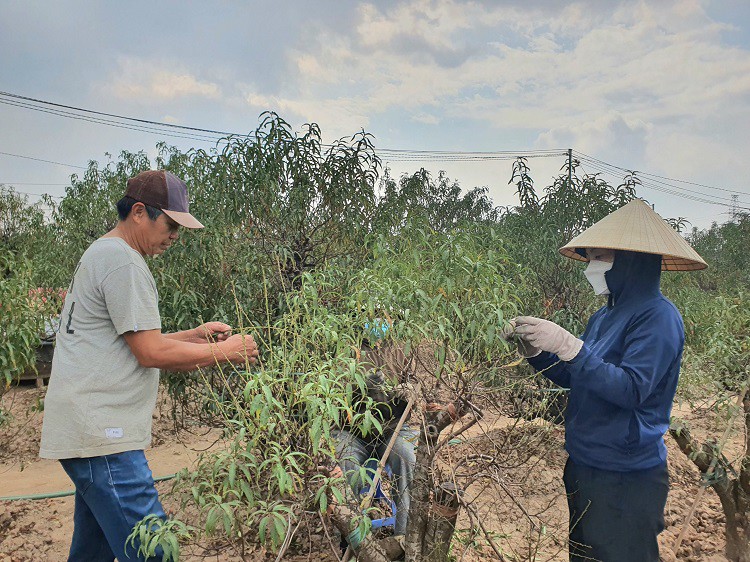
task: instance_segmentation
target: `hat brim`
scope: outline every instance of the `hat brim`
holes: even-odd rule
[[[646,252],[639,250],[626,247],[607,247],[603,245],[596,245],[594,246],[579,247],[567,246],[559,249],[560,254],[566,257],[583,262],[589,262],[589,260],[585,255],[585,250],[589,248],[606,249],[615,251],[621,250],[659,255],[662,257],[662,271],[693,271],[705,269],[709,266],[702,260],[689,259],[682,256],[662,254],[655,252]]]
[[[580,261],[589,261],[582,250],[589,248],[596,248],[637,252],[662,256],[662,269],[666,271],[692,271],[706,268],[707,264],[679,233],[675,230],[645,202],[639,199],[633,199],[625,205],[606,216],[574,238],[559,250],[562,255]]]
[[[163,209],[162,210],[165,214],[180,225],[186,228],[193,229],[200,229],[205,226],[189,213],[185,212],[180,212]]]

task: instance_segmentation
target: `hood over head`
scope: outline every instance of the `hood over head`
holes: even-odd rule
[[[658,296],[660,292],[660,280],[662,268],[662,255],[622,250],[616,250],[613,268],[606,272],[605,276],[610,293],[607,306],[612,307],[631,300]]]

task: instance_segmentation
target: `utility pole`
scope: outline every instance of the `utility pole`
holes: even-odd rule
[[[572,187],[572,148],[569,148],[567,152],[568,154],[568,186],[570,190]]]

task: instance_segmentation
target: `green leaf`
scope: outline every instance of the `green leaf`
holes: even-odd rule
[[[260,539],[263,544],[267,543],[267,529],[270,515],[265,515],[261,520],[259,526],[259,533]]]
[[[323,493],[320,494],[319,499],[320,512],[323,513],[327,512],[328,504],[328,499],[324,489]]]
[[[206,521],[205,527],[206,531],[209,535],[214,533],[218,519],[221,513],[221,509],[217,506],[213,506],[209,511]]]

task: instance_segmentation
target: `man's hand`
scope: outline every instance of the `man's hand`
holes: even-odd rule
[[[216,341],[224,341],[231,335],[232,327],[222,322],[211,321],[203,324],[195,328],[194,329],[196,339],[207,342]]]
[[[255,364],[259,355],[256,343],[251,335],[245,335],[237,334],[228,337],[219,344],[221,350],[229,361],[235,363],[243,363],[247,360],[251,364]]]
[[[570,361],[578,355],[584,342],[553,322],[530,316],[522,316],[514,319],[516,326],[515,333],[532,347],[555,354],[563,361]]]
[[[220,342],[210,342],[203,339],[203,345],[198,344],[198,340],[192,339],[188,340],[184,337],[193,332],[189,330],[172,334],[163,334],[157,329],[134,332],[126,332],[123,336],[126,342],[140,364],[144,367],[181,371],[190,371],[200,367],[215,365],[217,361],[241,363],[247,361],[253,365],[257,360],[258,354],[257,344],[251,336],[233,335]]]

